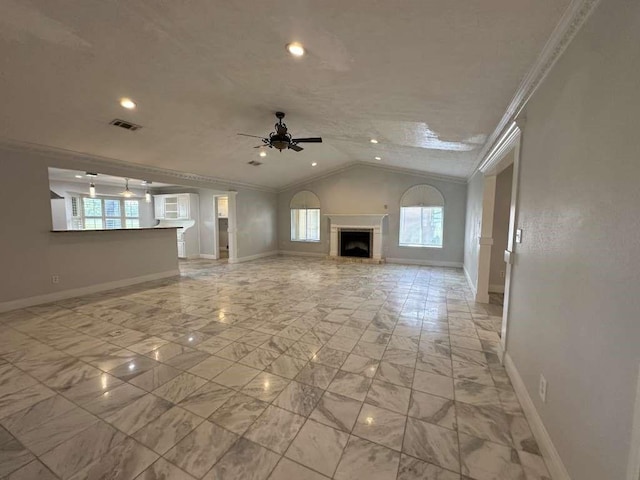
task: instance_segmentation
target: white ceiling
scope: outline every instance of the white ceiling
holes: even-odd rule
[[[0,137],[52,146],[147,165],[272,187],[282,186],[354,161],[372,162],[464,178],[473,172],[481,146],[495,128],[519,84],[552,31],[570,0],[415,0],[231,1],[193,0],[186,2],[75,0],[0,0]],[[266,136],[273,128],[275,110],[286,111],[286,122],[294,136],[323,136],[324,144],[308,144],[302,153],[269,151],[260,168],[246,164],[257,157],[257,139],[237,136],[238,132]],[[296,40],[304,44],[309,53],[299,60],[288,55],[284,44]],[[107,124],[118,117],[144,126],[134,133]],[[122,109],[117,100],[129,96],[139,104],[135,112]],[[371,136],[381,141],[376,146],[369,142]]]
[[[108,175],[97,172],[91,172],[99,174],[96,176],[88,176],[87,172],[83,171],[64,169],[49,167],[48,170],[50,180],[73,183],[79,183],[84,185],[88,188],[89,183],[93,182],[96,186],[103,185],[120,186],[124,188],[126,179],[122,177]],[[130,188],[143,189],[148,189],[164,187],[171,187],[176,185],[156,182],[145,183],[145,180],[129,178],[129,184]]]

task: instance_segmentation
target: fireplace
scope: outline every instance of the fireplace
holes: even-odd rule
[[[387,214],[326,214],[330,221],[330,243],[329,258],[342,259],[346,262],[361,263],[383,263],[383,221]],[[349,246],[350,241],[355,244]],[[343,238],[346,233],[348,238]],[[349,239],[350,234],[355,234]]]
[[[352,257],[371,258],[372,229],[341,229],[339,238],[340,248],[340,256],[347,257]]]

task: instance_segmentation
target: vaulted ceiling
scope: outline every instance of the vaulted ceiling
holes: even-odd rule
[[[197,0],[160,2],[156,0],[116,1],[92,0],[0,0],[0,137],[55,147],[146,165],[272,187],[282,186],[357,160],[458,177],[469,176],[477,163],[479,151],[501,118],[518,85],[535,60],[570,0],[403,0],[243,1]],[[323,136],[324,144],[307,144],[303,152],[269,150],[266,158],[257,157],[256,140],[235,135],[239,132],[263,136],[273,130],[275,110],[283,110],[293,136]],[[117,117],[143,126],[134,133],[108,125]],[[300,59],[286,53],[286,43],[300,41],[308,52]],[[118,104],[121,97],[131,97],[137,104],[136,110],[125,110]],[[254,168],[246,162],[259,159],[264,164]]]

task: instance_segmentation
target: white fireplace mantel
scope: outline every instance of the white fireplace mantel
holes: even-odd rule
[[[377,260],[382,260],[382,227],[383,221],[387,214],[326,214],[330,221],[330,257],[335,257],[339,256],[339,229],[372,229],[373,233],[372,238],[372,259]]]

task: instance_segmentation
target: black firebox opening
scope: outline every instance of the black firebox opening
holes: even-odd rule
[[[348,257],[360,257],[369,258],[371,250],[371,231],[348,231],[340,230],[340,255]]]

